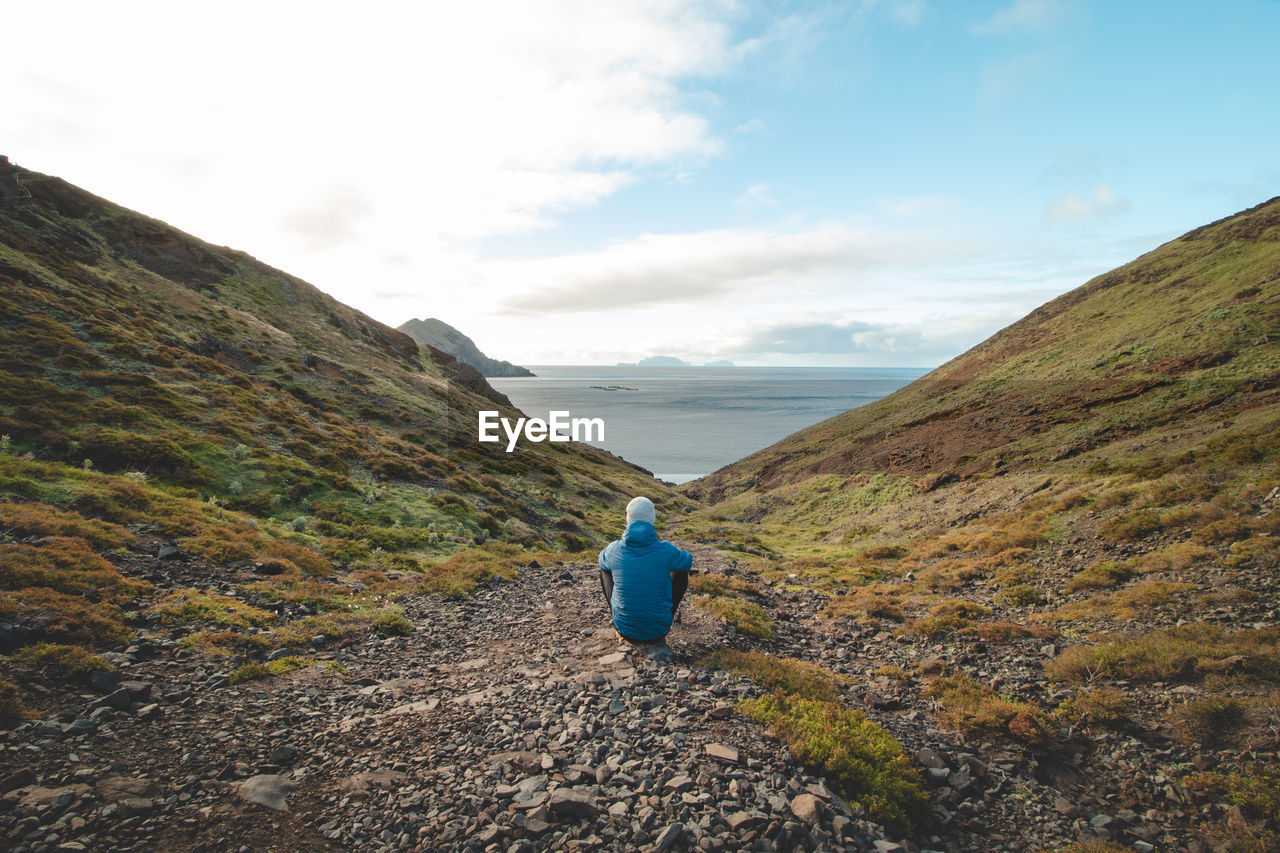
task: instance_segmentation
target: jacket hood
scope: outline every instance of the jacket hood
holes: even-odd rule
[[[623,545],[634,547],[650,545],[658,540],[655,527],[652,523],[637,520],[630,523],[627,527],[622,538]]]

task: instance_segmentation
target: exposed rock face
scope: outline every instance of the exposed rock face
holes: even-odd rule
[[[494,359],[482,353],[470,338],[451,326],[435,318],[409,320],[397,328],[420,344],[440,350],[473,367],[484,376],[497,377],[525,377],[535,375],[526,368],[502,360]]]

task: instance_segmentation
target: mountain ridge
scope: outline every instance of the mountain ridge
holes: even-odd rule
[[[433,347],[474,368],[486,377],[527,377],[535,375],[526,368],[507,361],[494,359],[481,352],[470,337],[446,323],[435,318],[412,319],[398,326],[397,330],[408,335],[420,344]]]

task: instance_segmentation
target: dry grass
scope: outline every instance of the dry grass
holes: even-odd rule
[[[1232,631],[1216,625],[1193,623],[1134,636],[1122,636],[1095,644],[1069,647],[1045,665],[1046,676],[1053,681],[1081,683],[1103,676],[1145,681],[1196,680],[1209,676],[1232,674],[1259,682],[1280,682],[1280,627]]]
[[[935,700],[939,706],[941,723],[963,731],[1006,735],[1028,746],[1041,746],[1051,742],[1053,729],[1050,719],[1042,710],[1029,704],[1000,694],[990,687],[979,683],[961,673],[937,680],[924,689],[924,695]]]
[[[703,665],[723,670],[746,677],[771,690],[821,702],[837,702],[839,698],[837,676],[817,665],[795,659],[778,657],[757,652],[721,649],[702,661]]]

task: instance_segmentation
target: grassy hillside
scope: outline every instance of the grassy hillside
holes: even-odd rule
[[[820,423],[681,489],[709,506],[685,520],[684,536],[714,545],[766,580],[822,591],[831,632],[860,629],[901,644],[928,666],[891,671],[905,703],[931,709],[936,726],[1050,755],[1072,754],[1077,731],[1102,740],[1118,729],[1144,751],[1143,764],[1177,781],[1203,807],[1200,829],[1227,849],[1263,850],[1280,843],[1280,769],[1275,722],[1280,704],[1280,546],[1280,211],[1280,198],[1198,229],[1053,301],[888,398]],[[1204,755],[1193,767],[1169,758],[1168,743]],[[1100,762],[1080,765],[1102,781],[1115,772],[1100,752]]]
[[[527,548],[574,551],[598,545],[615,532],[624,501],[641,491],[669,501],[673,495],[638,469],[587,445],[522,444],[514,454],[476,440],[476,411],[510,405],[472,370],[337,302],[308,284],[229,248],[215,247],[51,177],[22,172],[30,203],[0,206],[0,621],[16,627],[3,640],[98,642],[126,637],[136,624],[196,613],[207,603],[191,590],[151,595],[149,582],[119,574],[133,557],[168,542],[214,578],[250,567],[276,585],[255,598],[260,604],[323,578],[401,571],[424,588],[459,592]],[[311,610],[353,606],[336,588],[312,596]],[[252,625],[260,613],[205,621]]]

